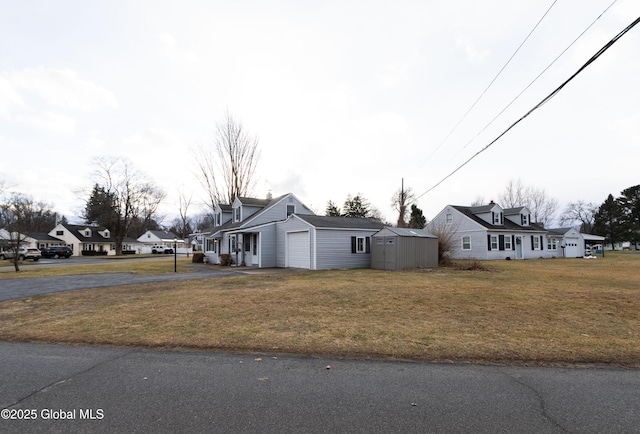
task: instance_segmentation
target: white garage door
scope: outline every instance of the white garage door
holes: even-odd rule
[[[580,252],[579,246],[578,243],[579,240],[576,238],[566,238],[565,243],[566,241],[565,248],[565,257],[570,258],[574,258],[579,256]]]
[[[295,232],[287,233],[287,267],[310,269],[310,250],[309,231],[304,231],[302,232]]]

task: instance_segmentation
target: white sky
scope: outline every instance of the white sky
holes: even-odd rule
[[[261,157],[256,197],[291,192],[322,215],[328,199],[342,205],[348,194],[362,193],[390,222],[396,220],[389,201],[403,178],[416,194],[422,194],[487,144],[577,70],[593,54],[640,15],[640,1],[620,0],[508,110],[470,144],[470,140],[611,4],[611,0],[558,0],[542,23],[476,107],[444,144],[445,137],[518,47],[553,2],[500,0],[332,1],[0,1],[0,177],[15,190],[50,203],[72,221],[77,219],[92,183],[92,159],[97,156],[125,156],[169,193],[161,211],[171,218],[177,213],[177,189],[194,193],[193,214],[204,197],[194,174],[193,147],[213,142],[214,128],[227,109],[260,139]],[[639,24],[550,101],[465,167],[417,202],[431,220],[446,204],[468,205],[478,197],[495,200],[510,179],[544,190],[563,205],[575,200],[602,203],[609,194],[640,183],[640,28]]]

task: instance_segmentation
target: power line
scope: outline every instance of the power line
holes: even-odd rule
[[[519,51],[533,33],[548,14],[558,0],[554,0],[547,10],[520,44],[511,56],[477,98],[466,111],[462,117],[458,121],[441,142],[427,158],[424,162],[420,164],[419,168],[426,164],[455,131],[458,127],[473,109],[486,93],[493,84],[506,68]]]
[[[640,17],[635,20],[599,50],[581,67],[577,71],[558,87],[520,118],[509,126],[508,128],[492,141],[473,155],[463,163],[422,194],[416,197],[417,200],[437,187],[471,161],[491,146],[501,138],[509,131],[536,110],[545,104],[555,96],[571,81],[606,51],[625,34],[640,22]]]
[[[466,149],[468,145],[472,143],[481,134],[516,101],[557,61],[561,57],[596,23],[618,0],[613,0],[613,2],[588,25],[561,53],[557,56],[519,93],[497,114],[470,140],[465,144],[461,150]],[[454,157],[458,154],[456,153]]]

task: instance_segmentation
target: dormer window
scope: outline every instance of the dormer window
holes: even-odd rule
[[[234,211],[235,212],[234,221],[238,222],[241,221],[241,207],[236,207]]]
[[[110,236],[110,234],[108,230],[105,230],[104,233],[105,238],[109,238]]]
[[[529,216],[525,214],[522,214],[521,217],[521,225],[524,226],[528,226],[529,224]]]
[[[215,214],[215,226],[220,226],[221,224],[222,217],[222,213],[220,212]]]
[[[84,233],[85,237],[90,237],[91,233],[91,231],[89,230],[85,230]]]
[[[287,204],[286,207],[286,216],[289,217],[290,215],[295,213],[295,204]]]

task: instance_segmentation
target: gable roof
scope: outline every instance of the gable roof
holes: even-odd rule
[[[295,216],[303,220],[317,228],[346,229],[382,229],[385,225],[380,221],[368,218],[361,218],[337,216],[323,216],[300,214],[295,214]]]
[[[75,237],[82,242],[95,242],[99,243],[110,242],[115,242],[114,238],[111,237],[112,234],[111,231],[104,227],[100,226],[92,226],[91,224],[81,225],[74,225],[66,223],[60,223],[60,225],[64,227]],[[104,237],[98,232],[102,232],[106,230],[109,231],[109,237]],[[84,231],[88,229],[91,231],[91,235],[87,237],[84,235]]]
[[[166,231],[162,230],[151,230],[147,231],[149,232],[155,236],[160,239],[170,239],[172,240],[178,238],[173,232]]]
[[[495,225],[487,222],[481,218],[474,214],[474,210],[479,207],[469,207],[452,205],[450,206],[475,222],[488,229],[497,230],[516,230],[538,232],[546,232],[546,229],[535,223],[532,223],[528,226],[522,226],[515,223],[508,219],[504,219],[502,225]],[[512,208],[508,210],[524,209],[524,207]]]

